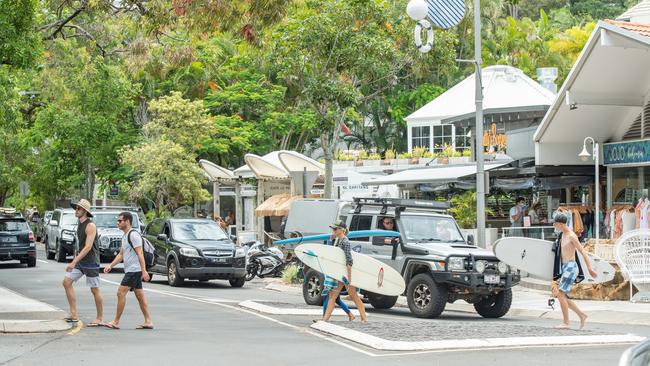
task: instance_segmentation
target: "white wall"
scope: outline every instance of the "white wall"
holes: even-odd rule
[[[582,161],[578,156],[582,149],[582,141],[578,142],[570,143],[535,143],[535,165],[594,165],[593,159],[586,162]],[[603,161],[602,148],[602,144],[599,144],[600,147],[599,152],[601,166]],[[590,144],[586,147],[590,153],[592,148]]]

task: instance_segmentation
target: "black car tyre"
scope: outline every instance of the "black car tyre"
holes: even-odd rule
[[[230,279],[229,282],[231,286],[231,287],[238,288],[239,288],[243,287],[246,281],[245,277],[239,277],[241,278]]]
[[[62,263],[66,261],[66,253],[65,249],[58,240],[56,243],[55,250],[55,258],[54,258],[57,262]]]
[[[509,310],[511,306],[512,300],[512,289],[508,289],[502,291],[495,295],[490,296],[484,299],[479,302],[474,304],[474,307],[478,314],[485,318],[499,318],[504,316]]]
[[[173,258],[168,261],[167,267],[168,281],[168,282],[170,286],[177,287],[182,286],[184,282],[184,278],[180,276],[179,272],[178,274],[178,269],[176,261]]]
[[[309,305],[313,305],[322,306],[323,302],[323,294],[322,296],[324,278],[322,274],[316,271],[312,270],[308,270],[303,283],[303,288],[302,290],[305,303]]]
[[[55,256],[55,253],[51,251],[50,250],[48,243],[48,241],[47,236],[44,240],[46,251],[46,258],[49,260],[53,260]]]
[[[245,280],[248,281],[252,280],[256,275],[258,270],[258,263],[255,261],[252,262],[247,264],[246,269],[246,271]]]
[[[397,302],[398,296],[388,296],[371,293],[372,294],[368,294],[368,298],[371,305],[376,309],[389,309],[393,307]]]
[[[28,268],[29,267],[35,267],[36,265],[36,258],[34,257],[29,257],[26,262]]]
[[[447,302],[448,294],[447,288],[443,285],[436,283],[430,275],[425,273],[421,273],[412,278],[408,285],[407,292],[407,300],[410,311],[419,318],[436,318],[443,312]]]

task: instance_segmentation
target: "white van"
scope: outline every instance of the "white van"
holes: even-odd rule
[[[291,237],[293,233],[302,236],[314,235],[328,233],[332,230],[328,227],[338,219],[346,221],[348,213],[352,207],[352,202],[333,199],[305,199],[292,202],[283,233],[285,237]]]

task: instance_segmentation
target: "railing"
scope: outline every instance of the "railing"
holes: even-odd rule
[[[547,240],[551,240],[555,238],[554,227],[552,226],[531,226],[529,227],[505,227],[501,228],[501,237],[510,237],[514,236],[534,238],[538,239]]]
[[[625,350],[620,359],[619,360],[618,366],[645,366],[650,365],[650,337],[644,341],[636,345]]]

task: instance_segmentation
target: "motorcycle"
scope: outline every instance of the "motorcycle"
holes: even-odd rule
[[[246,281],[250,281],[256,276],[262,278],[266,276],[272,276],[276,277],[281,275],[285,267],[284,255],[280,249],[273,247],[269,247],[260,242],[250,242],[243,245],[249,248],[246,253]]]

